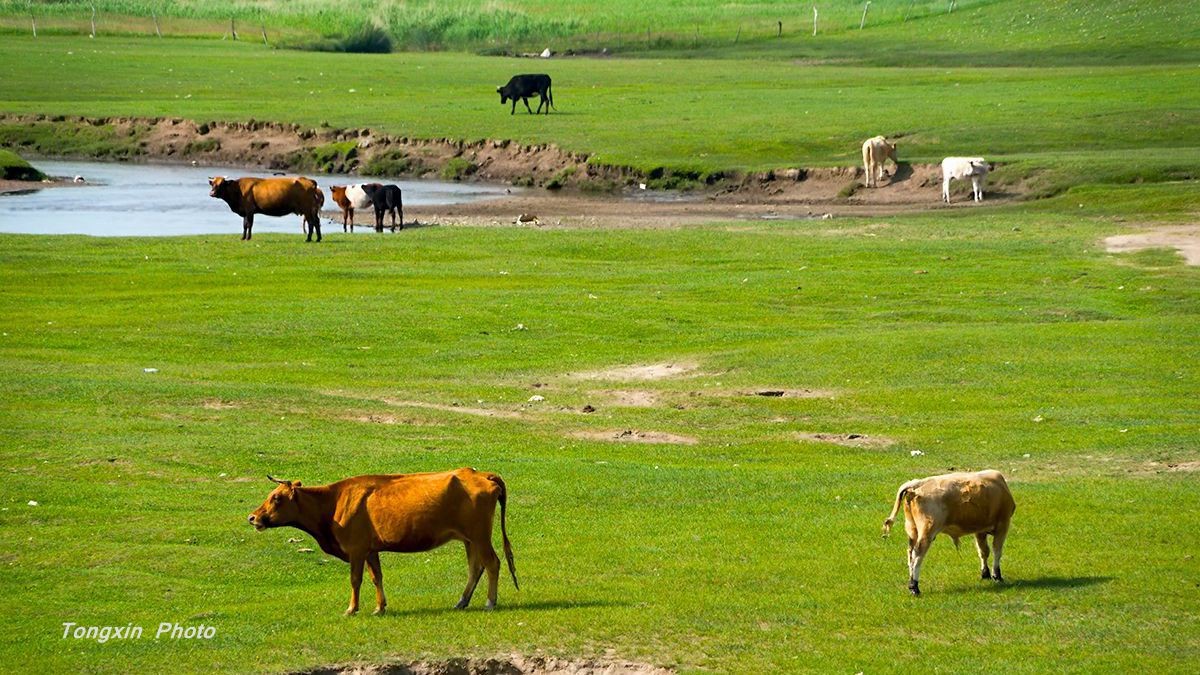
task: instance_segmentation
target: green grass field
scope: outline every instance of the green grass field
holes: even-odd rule
[[[861,4],[839,1],[829,13],[832,34],[685,43],[694,22],[717,35],[730,21],[765,22],[784,4],[513,2],[441,4],[465,26],[521,15],[584,44],[652,23],[685,38],[626,45],[639,58],[532,61],[447,53],[352,55],[285,51],[229,41],[19,34],[24,3],[0,2],[0,113],[278,120],[434,138],[499,138],[560,145],[611,164],[717,170],[856,164],[863,137],[901,133],[901,159],[920,162],[977,152],[1004,162],[997,178],[1025,180],[1043,200],[865,219],[720,222],[678,229],[414,228],[392,236],[331,236],[306,246],[299,235],[219,236],[137,239],[0,235],[0,596],[0,672],[283,672],[330,664],[544,653],[579,659],[612,654],[691,672],[1192,672],[1200,658],[1200,479],[1200,288],[1196,270],[1169,248],[1108,255],[1101,239],[1147,226],[1195,224],[1200,216],[1200,51],[1194,3],[966,2],[945,16],[923,1],[915,20],[895,20],[902,2],[873,2],[870,28],[856,31]],[[318,484],[361,473],[441,470],[466,465],[501,473],[510,488],[508,522],[523,590],[502,579],[498,611],[451,611],[466,578],[461,547],[383,558],[389,615],[344,617],[349,567],[318,553],[298,530],[254,531],[244,520],[272,489],[264,474]],[[904,535],[878,536],[899,484],[916,476],[983,467],[1005,472],[1018,502],[1000,586],[979,580],[974,546],[938,540],[922,572],[922,598],[907,595]],[[0,147],[117,158],[138,152],[100,127],[0,126]],[[510,117],[492,91],[512,73],[537,68],[553,73],[559,115]],[[367,7],[367,0],[235,4],[220,7],[315,35],[327,29],[318,7]],[[571,374],[654,362],[694,365],[687,375],[646,382],[586,380]],[[143,640],[63,640],[63,623],[145,627]],[[620,443],[579,437],[628,430],[692,437],[693,444]],[[153,640],[159,622],[216,626],[213,640]],[[210,22],[213,4],[157,3],[163,15]],[[810,434],[861,434],[893,444],[853,448],[811,440]],[[519,39],[486,33],[462,39],[472,51]],[[747,393],[766,388],[816,391],[813,397],[768,398]],[[439,25],[431,4],[387,5]],[[101,11],[143,14],[150,3],[101,2]],[[635,392],[648,406],[621,405],[618,392]],[[82,4],[38,5],[64,17]]]
[[[1113,218],[1191,219],[1200,192],[1192,183],[1076,192],[1029,211],[982,209],[954,215],[613,232],[436,228],[302,246],[297,236],[124,239],[6,236],[0,258],[5,485],[0,669],[19,670],[277,670],[346,661],[545,651],[567,655],[617,653],[684,669],[890,671],[932,667],[959,670],[1187,671],[1200,655],[1194,535],[1200,488],[1194,474],[1167,465],[1196,460],[1196,360],[1200,355],[1196,271],[1171,254],[1107,255],[1097,239],[1122,227]],[[392,614],[344,618],[347,566],[286,542],[296,531],[254,532],[243,519],[269,492],[266,472],[315,484],[362,472],[420,471],[463,465],[496,470],[511,486],[509,525],[524,590],[501,585],[501,612],[450,612],[465,575],[457,545],[423,555],[383,556]],[[1019,504],[1006,555],[1007,587],[980,582],[973,550],[939,542],[925,568],[923,599],[906,596],[903,534],[883,542],[877,533],[900,481],[968,466],[1007,472]],[[96,624],[206,623],[219,627],[216,639],[192,643],[62,641],[62,621]],[[694,376],[645,383],[580,381],[567,374],[618,364],[695,362]],[[695,436],[697,445],[632,445],[574,439],[573,431],[650,430]],[[895,439],[889,448],[855,449],[798,439],[807,432],[859,433]],[[830,391],[832,398],[772,399],[738,394],[764,386]],[[517,413],[513,420],[383,403],[381,398]],[[635,389],[660,397],[654,408],[616,407],[604,391]]]

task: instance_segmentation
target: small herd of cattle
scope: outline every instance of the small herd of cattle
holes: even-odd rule
[[[313,233],[321,241],[319,212],[325,198],[316,182],[306,177],[284,178],[238,178],[212,177],[210,181],[210,196],[224,200],[233,212],[243,217],[243,241],[251,238],[254,215],[259,214],[273,216],[302,215],[306,241],[312,241]],[[383,232],[385,214],[391,214],[391,232],[403,228],[403,208],[400,188],[394,185],[366,184],[329,187],[333,200],[342,210],[343,231],[353,232],[355,209],[374,209],[376,232]],[[502,104],[511,101],[510,115],[515,113],[515,105],[519,99],[531,114],[547,113],[554,107],[550,76],[543,74],[516,75],[504,86],[496,87]],[[947,157],[942,162],[942,195],[945,202],[950,203],[949,185],[952,180],[971,178],[974,202],[983,201],[982,184],[990,165],[981,157]],[[877,187],[884,174],[884,163],[890,159],[897,167],[896,143],[890,142],[882,135],[864,141],[862,148],[866,187]],[[527,100],[535,95],[539,97],[537,112],[531,109]]]
[[[315,539],[321,550],[350,564],[351,597],[346,615],[357,613],[364,565],[368,570],[376,590],[376,614],[383,614],[386,606],[379,552],[419,553],[429,551],[452,541],[462,541],[469,561],[467,582],[456,608],[466,608],[484,571],[488,576],[487,610],[496,607],[500,562],[492,543],[494,512],[499,503],[503,550],[514,585],[519,590],[511,545],[506,530],[507,487],[498,474],[463,468],[449,472],[356,476],[323,486],[306,487],[300,482],[267,478],[278,485],[247,519],[258,530],[288,526],[304,531]],[[919,596],[919,571],[933,541],[942,532],[951,537],[957,549],[961,537],[974,535],[981,563],[981,578],[1003,582],[1000,563],[1015,504],[1003,474],[989,470],[972,473],[953,473],[909,481],[899,488],[891,513],[884,522],[883,533],[886,538],[899,511],[903,509],[908,540],[909,590]],[[993,537],[994,563],[989,570],[989,535]]]

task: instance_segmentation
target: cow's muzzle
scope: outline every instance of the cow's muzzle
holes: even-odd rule
[[[269,525],[265,516],[259,517],[252,513],[248,517],[248,522],[255,527],[255,529],[260,531],[266,529]]]

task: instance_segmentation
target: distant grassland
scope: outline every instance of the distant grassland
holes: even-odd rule
[[[302,46],[311,38],[348,35],[369,24],[387,29],[401,50],[462,50],[489,53],[572,49],[609,52],[698,54],[713,56],[755,55],[891,65],[904,63],[1057,64],[1108,62],[1189,62],[1200,52],[1200,12],[1192,0],[1093,2],[1089,0],[962,0],[951,13],[945,0],[879,0],[871,3],[862,31],[863,3],[856,0],[826,0],[809,4],[774,0],[755,2],[686,1],[654,3],[629,0],[513,0],[501,3],[467,1],[325,0],[202,2],[179,0],[99,0],[95,4],[101,34],[153,34],[152,13],[156,13],[166,34],[219,36],[227,32],[230,18],[238,20],[243,39],[258,41],[260,27],[266,27],[273,41]],[[92,3],[77,0],[31,5],[43,32],[89,32]],[[31,4],[18,0],[0,0],[0,30],[29,32]],[[819,34],[812,36],[813,4],[819,9]]]
[[[340,55],[275,51],[254,44],[213,41],[106,38],[80,44],[78,38],[10,36],[0,42],[0,111],[97,116],[182,116],[200,121],[262,119],[349,128],[369,127],[393,134],[428,138],[511,139],[527,143],[556,143],[569,150],[591,153],[594,161],[649,170],[659,167],[702,171],[761,170],[791,166],[858,165],[861,140],[877,133],[899,136],[902,160],[935,162],[946,155],[967,153],[1021,161],[1024,173],[1040,173],[1058,184],[1184,177],[1194,174],[1200,161],[1196,131],[1200,126],[1200,70],[1192,66],[1143,66],[1095,68],[917,68],[805,67],[781,60],[649,60],[569,59],[542,63],[458,54]],[[511,75],[534,66],[552,73],[557,112],[548,116],[510,115],[493,90]],[[0,129],[10,146],[19,140]]]

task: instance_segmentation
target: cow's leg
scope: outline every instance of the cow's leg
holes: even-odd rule
[[[530,114],[534,114],[528,103],[528,97],[523,97],[522,101],[526,108],[529,113]]]
[[[514,98],[512,100],[512,106],[510,110],[510,115],[516,114],[515,113],[515,105],[518,99]]]
[[[994,556],[993,559],[993,578],[998,582],[1004,581],[1001,571],[1001,559],[1004,543],[1009,530],[1010,522],[1006,520],[998,524],[994,532],[993,537]]]
[[[359,606],[359,593],[362,579],[365,557],[361,555],[352,555],[350,558],[350,567],[351,597],[349,606],[345,612],[346,615],[352,615],[358,612]]]
[[[366,559],[366,563],[371,576],[372,581],[376,589],[376,604],[375,615],[383,615],[386,610],[386,599],[384,591],[382,570],[378,552],[371,552]]]
[[[253,216],[253,212],[244,217],[243,228],[243,240],[250,240],[252,236]]]
[[[982,183],[979,177],[973,176],[972,180],[974,200],[977,202],[981,202],[983,198],[982,189]]]
[[[351,207],[349,210],[349,221],[350,233],[353,233],[354,229],[354,209]]]
[[[319,210],[312,215],[312,224],[310,228],[310,232],[315,229],[318,243],[322,241],[322,236]]]
[[[500,560],[493,547],[489,536],[478,546],[481,550],[479,558],[488,575],[488,600],[486,605],[486,609],[494,609],[497,599],[498,583],[500,567]]]
[[[920,595],[919,582],[920,571],[933,539],[932,533],[922,533],[917,539],[913,555],[912,569],[910,574],[909,589],[913,595]]]
[[[465,542],[466,553],[468,564],[468,581],[460,600],[455,607],[457,609],[465,609],[469,604],[479,580],[483,572],[483,567],[476,558],[472,547],[469,542]]]
[[[383,232],[384,209],[377,206],[375,209],[375,228],[376,232]]]
[[[394,233],[396,231],[397,223],[397,217],[396,208],[393,206],[390,210],[391,222],[391,226],[390,230]]]
[[[981,562],[981,579],[991,579],[988,563],[989,549],[986,533],[977,533],[975,536],[977,549]]]
[[[950,177],[944,177],[942,190],[943,200],[946,203],[950,203]]]

